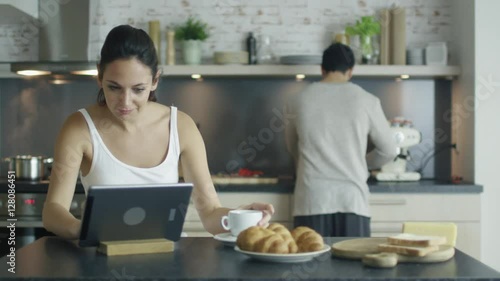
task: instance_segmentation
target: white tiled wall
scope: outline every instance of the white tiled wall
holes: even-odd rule
[[[211,35],[204,44],[204,57],[211,57],[215,50],[245,50],[244,41],[248,32],[253,31],[257,36],[261,34],[270,35],[273,41],[274,52],[278,55],[297,54],[321,54],[322,50],[331,42],[332,35],[362,16],[375,14],[379,9],[395,4],[407,8],[407,43],[409,47],[422,46],[431,41],[447,41],[452,54],[453,44],[451,34],[451,0],[252,0],[248,1],[238,0],[146,0],[142,1],[124,0],[91,0],[91,55],[96,57],[109,30],[114,26],[126,23],[147,30],[147,21],[160,19],[163,31],[186,20],[188,16],[192,15],[208,23],[211,28]],[[166,46],[165,32],[163,32],[162,55]],[[4,34],[14,41],[17,33]],[[0,59],[5,57],[4,48],[0,48]],[[0,24],[0,34],[5,33],[5,27]]]

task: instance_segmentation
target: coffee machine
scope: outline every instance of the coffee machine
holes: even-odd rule
[[[406,171],[406,167],[407,163],[410,159],[409,147],[419,144],[421,142],[422,138],[420,131],[416,130],[413,126],[411,121],[403,119],[396,119],[391,121],[391,133],[396,143],[398,151],[398,154],[394,160],[384,165],[381,169],[381,171],[376,174],[376,179],[379,181],[418,181],[421,177],[420,173],[416,172],[410,172]]]

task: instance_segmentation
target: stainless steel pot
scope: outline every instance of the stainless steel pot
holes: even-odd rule
[[[9,163],[9,171],[15,171],[16,179],[29,180],[40,180],[45,178],[49,175],[49,171],[54,158],[45,157],[41,156],[21,155],[16,155],[18,156],[5,158],[3,160]]]

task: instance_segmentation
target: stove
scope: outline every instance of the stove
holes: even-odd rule
[[[0,257],[8,254],[9,250],[12,245],[8,244],[8,238],[13,235],[10,228],[6,228],[15,221],[15,248],[18,249],[26,245],[31,243],[35,240],[44,236],[54,235],[43,228],[42,213],[48,187],[48,182],[32,182],[16,181],[13,195],[8,193],[10,189],[6,178],[0,181]],[[77,184],[76,192],[72,200],[70,207],[70,211],[75,217],[80,218],[86,197],[81,186]],[[15,199],[14,217],[9,216],[9,211],[13,212],[9,202],[9,197]]]

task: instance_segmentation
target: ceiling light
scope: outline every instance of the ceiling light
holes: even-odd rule
[[[91,69],[93,70],[85,70],[73,71],[70,73],[77,75],[81,75],[96,76],[98,75],[98,71],[95,69]]]
[[[201,78],[201,75],[199,74],[193,74],[192,73],[191,78],[196,80]]]
[[[67,84],[71,82],[69,80],[59,79],[55,79],[50,81],[51,84],[60,85]]]
[[[297,74],[296,77],[297,82],[298,81],[303,81],[301,80],[305,79],[306,76],[303,74]]]
[[[33,76],[44,75],[48,75],[52,73],[50,71],[34,70],[21,70],[16,72],[17,74],[25,76]]]
[[[401,74],[401,79],[409,79],[410,77],[410,75],[404,74],[402,76]]]

